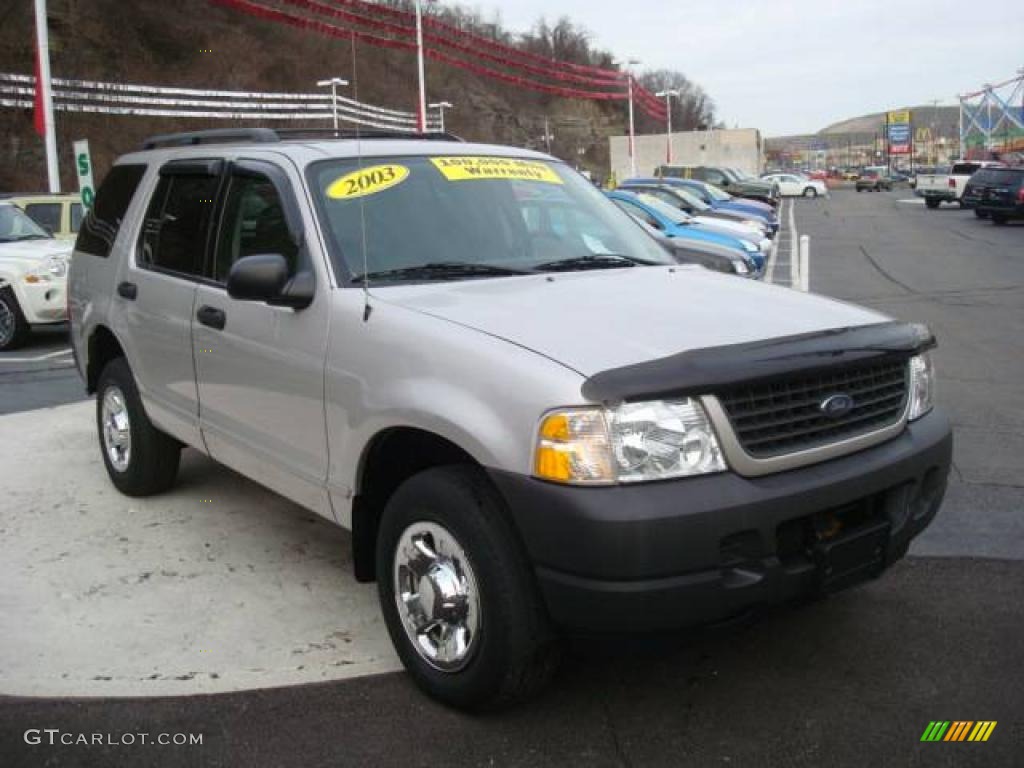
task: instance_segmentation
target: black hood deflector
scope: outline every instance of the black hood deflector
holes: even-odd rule
[[[871,325],[840,328],[724,346],[691,350],[666,357],[600,372],[588,378],[582,386],[582,394],[587,400],[611,404],[627,401],[713,393],[740,384],[760,383],[797,374],[812,374],[822,370],[909,357],[936,345],[935,337],[925,325],[892,321]]]

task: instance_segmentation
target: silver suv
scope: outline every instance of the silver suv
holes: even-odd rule
[[[951,464],[948,419],[934,408],[930,332],[848,304],[674,263],[657,241],[574,170],[544,154],[435,137],[310,138],[261,129],[162,136],[116,162],[83,226],[70,269],[72,336],[79,369],[95,399],[102,457],[114,486],[133,497],[158,493],[173,483],[182,447],[194,448],[351,531],[356,577],[378,582],[382,612],[399,655],[420,687],[449,704],[476,709],[524,699],[550,678],[564,632],[635,632],[683,627],[735,617],[764,605],[837,590],[876,575],[903,555],[939,508]]]

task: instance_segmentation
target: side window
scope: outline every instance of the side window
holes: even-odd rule
[[[139,256],[139,264],[190,276],[202,275],[206,239],[219,177],[208,175],[165,175],[160,180],[149,206],[143,225]]]
[[[81,203],[72,203],[70,209],[70,231],[77,233],[80,229],[83,216],[83,207]]]
[[[272,182],[265,177],[252,175],[236,175],[231,178],[226,198],[216,253],[213,278],[218,282],[225,283],[231,267],[238,259],[255,254],[281,254],[289,265],[289,275],[297,271],[298,248],[289,229],[278,191]]]
[[[724,177],[721,173],[711,170],[705,171],[705,177],[708,182],[716,185],[717,186],[723,186]]]
[[[114,243],[122,220],[146,169],[146,165],[118,165],[111,169],[99,188],[94,204],[83,220],[76,244],[76,251],[107,258]]]
[[[46,229],[51,233],[58,233],[61,229],[61,209],[62,207],[60,203],[37,203],[25,205],[25,212],[38,224]]]

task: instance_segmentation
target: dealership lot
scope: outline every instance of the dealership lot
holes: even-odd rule
[[[6,415],[0,418],[0,445],[6,500],[0,549],[0,606],[11,628],[0,637],[0,692],[24,696],[180,696],[129,703],[6,700],[0,703],[0,751],[27,765],[42,762],[47,753],[24,746],[19,732],[26,727],[59,727],[70,730],[187,730],[207,734],[203,748],[181,747],[160,756],[171,764],[281,763],[302,753],[305,763],[429,763],[443,755],[456,764],[666,764],[690,757],[702,764],[931,764],[1009,764],[1022,739],[1022,692],[1013,682],[1022,663],[1020,597],[1024,584],[1024,390],[1024,226],[994,227],[961,210],[900,204],[908,192],[865,194],[842,191],[828,199],[787,201],[784,222],[811,236],[810,289],[931,325],[939,338],[940,400],[950,411],[956,430],[955,476],[939,519],[911,548],[913,557],[875,584],[795,612],[783,611],[750,628],[699,633],[671,652],[577,653],[550,693],[540,703],[500,717],[477,719],[452,714],[420,696],[402,674],[196,699],[185,695],[347,678],[398,669],[380,621],[373,585],[356,585],[349,576],[348,536],[249,482],[191,453],[174,493],[145,502],[120,498],[108,483],[99,460],[89,402],[34,412],[38,386],[11,391],[2,377]],[[929,719],[999,720],[991,741],[983,745],[921,745],[918,740]],[[0,368],[0,375],[73,376],[58,355]],[[796,237],[787,231],[775,256],[775,282],[791,284]],[[64,751],[63,760],[103,763],[112,753]],[[22,351],[21,358],[60,352],[56,342]],[[271,730],[290,734],[287,743],[266,736]]]

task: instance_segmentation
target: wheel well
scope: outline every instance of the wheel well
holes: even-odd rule
[[[382,513],[390,497],[405,480],[426,469],[457,464],[478,464],[471,456],[452,442],[433,433],[413,428],[393,428],[376,435],[365,452],[359,477],[358,492],[353,501],[352,522],[352,539],[354,572],[358,581],[366,582],[375,580],[375,560],[376,540]]]
[[[107,328],[103,326],[99,326],[90,337],[88,342],[86,378],[87,382],[87,392],[94,393],[97,387],[99,377],[103,369],[111,360],[125,356],[123,349],[114,334]]]

